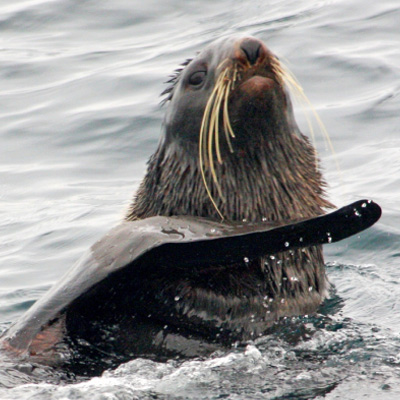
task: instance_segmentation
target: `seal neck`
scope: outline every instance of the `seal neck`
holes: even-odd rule
[[[226,220],[231,221],[291,221],[303,218],[309,218],[323,213],[323,208],[333,206],[325,199],[324,192],[325,184],[317,167],[315,152],[305,136],[292,134],[271,140],[265,140],[257,146],[248,146],[245,150],[236,152],[225,157],[222,164],[215,162],[215,174],[219,182],[215,183],[210,169],[205,169],[205,177],[214,201]],[[151,157],[146,175],[139,188],[127,216],[128,221],[154,216],[189,215],[205,217],[216,220],[221,219],[212,202],[204,184],[199,163],[198,150],[194,144],[181,144],[161,142],[155,154]]]

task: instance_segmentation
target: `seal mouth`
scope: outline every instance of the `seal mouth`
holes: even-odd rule
[[[277,84],[275,80],[270,78],[259,75],[254,76],[249,78],[240,84],[236,90],[241,92],[241,94],[246,94],[254,98],[260,98],[264,96],[265,92],[267,92],[275,89]]]

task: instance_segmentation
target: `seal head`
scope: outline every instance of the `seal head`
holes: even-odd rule
[[[232,38],[220,39],[209,46],[190,62],[177,78],[169,96],[170,104],[165,118],[166,132],[166,140],[170,142],[191,140],[197,143],[206,106],[216,95],[220,93],[220,110],[221,112],[227,99],[229,112],[235,139],[231,144],[236,148],[257,143],[256,131],[262,131],[264,137],[277,130],[267,122],[281,121],[288,118],[280,114],[287,112],[287,96],[284,92],[283,82],[276,69],[279,64],[276,57],[271,53],[261,41],[253,38]],[[218,99],[214,99],[216,104]],[[225,92],[221,93],[223,88]],[[220,92],[216,93],[219,88]]]

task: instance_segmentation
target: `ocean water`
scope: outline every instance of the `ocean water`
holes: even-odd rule
[[[4,330],[55,283],[85,250],[121,219],[144,173],[146,161],[157,145],[164,113],[159,97],[168,76],[179,64],[219,36],[241,32],[259,37],[291,68],[326,127],[335,150],[331,150],[323,134],[316,132],[315,139],[331,199],[338,207],[360,198],[371,198],[383,207],[382,221],[363,234],[325,248],[328,276],[335,289],[318,314],[281,322],[278,331],[240,349],[213,355],[210,359],[162,363],[138,359],[86,382],[57,384],[30,381],[24,375],[24,366],[17,372],[0,361],[0,399],[8,399],[350,399],[400,399],[400,29],[400,5],[397,0],[220,0],[160,1],[119,0],[18,0],[0,2],[0,329]],[[296,107],[297,120],[305,133],[310,132],[302,105]]]

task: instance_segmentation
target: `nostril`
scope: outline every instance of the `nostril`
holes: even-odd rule
[[[241,44],[241,49],[242,49],[251,65],[254,65],[258,59],[260,55],[261,44],[258,40],[254,39],[245,39]]]

